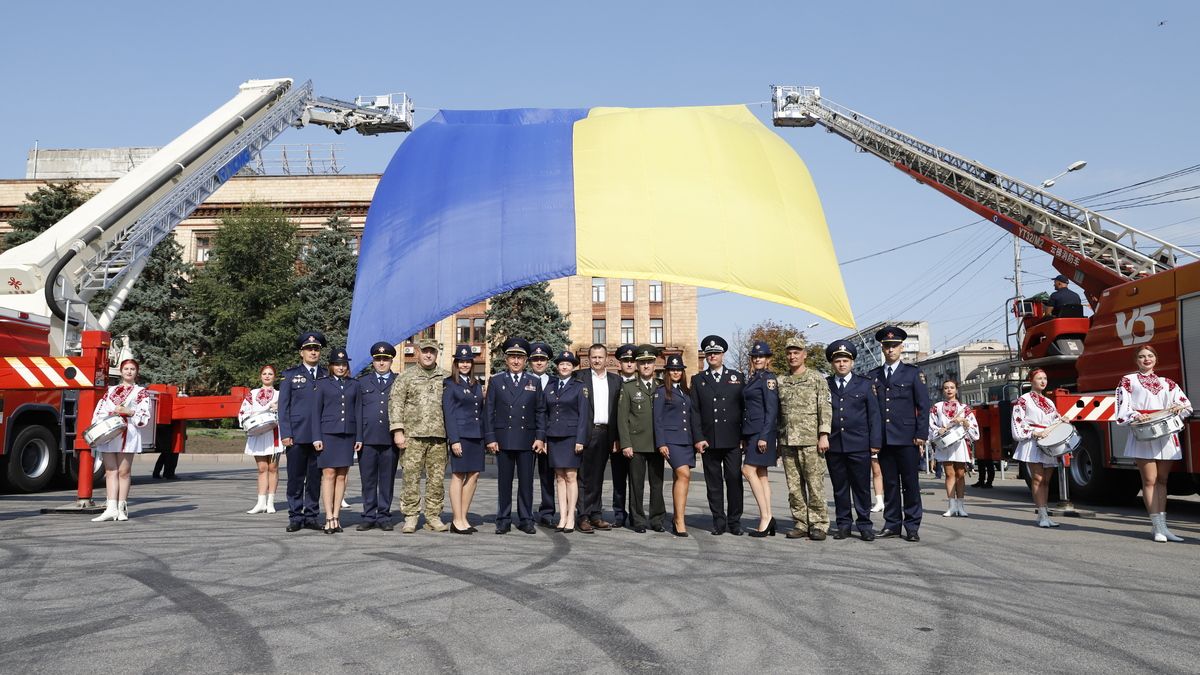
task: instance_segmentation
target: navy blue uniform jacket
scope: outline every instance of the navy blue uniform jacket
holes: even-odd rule
[[[279,384],[280,395],[278,409],[280,438],[292,438],[296,444],[308,444],[319,438],[319,431],[312,414],[316,391],[316,382],[328,376],[328,371],[322,367],[317,367],[317,380],[311,377],[307,368],[300,364],[284,371],[281,376]]]
[[[745,383],[745,379],[742,373],[724,367],[720,381],[716,381],[708,370],[693,375],[691,381],[691,392],[696,401],[703,436],[713,449],[723,449],[738,448],[742,439],[742,416],[743,412],[742,389]]]
[[[381,445],[392,446],[393,436],[389,428],[388,403],[391,388],[397,376],[390,372],[386,374],[385,384],[380,386],[376,372],[372,371],[358,378],[361,397],[360,402],[361,406],[359,418],[362,426],[362,443],[370,445]]]
[[[313,405],[313,415],[319,420],[320,432],[324,434],[334,434],[353,435],[356,442],[362,442],[362,427],[358,422],[358,414],[361,397],[359,382],[349,378],[326,377],[318,380]]]
[[[653,406],[653,417],[655,444],[656,449],[665,445],[679,445],[690,446],[704,439],[696,423],[700,417],[694,399],[680,389],[673,390],[671,398],[667,398],[665,387],[659,386],[654,395]]]
[[[443,412],[447,441],[450,444],[458,443],[463,439],[483,439],[484,397],[482,384],[477,381],[469,387],[461,381],[460,376],[456,375],[445,379],[442,401]]]
[[[779,396],[776,375],[767,371],[761,370],[755,372],[745,386],[742,393],[744,404],[742,433],[746,438],[747,448],[751,449],[756,448],[759,440],[771,442],[776,438],[779,413]]]
[[[831,393],[831,432],[829,436],[829,452],[869,454],[871,448],[881,448],[882,440],[882,428],[877,399],[870,380],[860,376],[852,376],[843,393],[838,394],[836,378],[830,375],[827,379]]]
[[[484,443],[498,443],[501,450],[520,450],[531,451],[534,440],[545,441],[545,405],[539,379],[523,371],[515,386],[508,371],[491,376],[486,395],[484,422]]]
[[[587,445],[592,417],[590,397],[590,389],[575,379],[568,379],[565,388],[560,392],[558,386],[559,378],[553,376],[548,382],[544,395],[546,420],[544,424],[546,436],[558,438],[575,436],[575,443]]]
[[[927,386],[919,367],[899,362],[889,384],[884,379],[884,365],[870,371],[869,377],[874,381],[881,415],[883,419],[884,445],[912,446],[914,439],[927,439],[930,402]]]

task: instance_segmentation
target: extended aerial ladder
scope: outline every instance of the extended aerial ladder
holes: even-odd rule
[[[352,129],[364,135],[412,131],[414,110],[406,93],[357,98],[353,103],[314,95],[311,81],[296,86],[291,78],[246,81],[229,101],[34,239],[0,255],[0,333],[20,334],[0,360],[0,400],[8,404],[0,421],[0,452],[8,451],[9,478],[31,485],[43,484],[45,466],[55,454],[46,439],[57,436],[64,453],[73,442],[81,467],[91,466],[90,451],[81,437],[106,382],[111,341],[107,331],[155,247],[214,192],[250,162],[286,128],[316,124],[340,133]],[[156,423],[171,426],[173,451],[181,451],[185,420],[235,416],[241,396],[178,397],[175,386],[154,384],[158,403]],[[80,469],[78,507],[90,504],[92,472]],[[87,303],[101,290],[113,291],[106,306],[97,316]],[[44,432],[29,446],[11,440],[33,425]],[[37,410],[37,417],[19,418],[22,410]]]
[[[1183,262],[1200,261],[1200,255],[1047,192],[1029,184],[900,131],[860,113],[823,98],[818,87],[772,85],[773,123],[779,127],[810,127],[819,125],[853,143],[860,151],[872,153],[922,183],[928,185],[1053,257],[1054,267],[1084,289],[1088,302],[1094,307],[1105,289],[1170,269]]]

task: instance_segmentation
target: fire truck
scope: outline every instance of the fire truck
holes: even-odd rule
[[[92,456],[82,436],[109,378],[111,338],[107,331],[146,264],[153,249],[217,189],[251,161],[286,128],[316,124],[340,133],[351,129],[365,136],[412,130],[414,109],[405,93],[360,97],[351,102],[314,95],[312,83],[283,78],[246,81],[230,100],[37,237],[0,255],[0,344],[4,344],[0,372],[0,475],[11,489],[28,492],[44,489],[62,474],[78,482],[77,509],[90,509],[94,476]],[[151,384],[154,423],[143,430],[143,447],[162,452],[183,452],[187,420],[235,418],[246,389],[238,388],[223,396],[184,396],[171,384]],[[111,299],[97,315],[88,303],[101,290],[111,290]]]
[[[818,87],[773,85],[773,123],[778,127],[820,127],[851,142],[859,152],[870,153],[1053,257],[1053,267],[1081,287],[1093,312],[1090,317],[1046,317],[1040,304],[1014,298],[1011,308],[1025,330],[1019,346],[1018,367],[1045,369],[1056,390],[1053,397],[1059,412],[1072,421],[1082,440],[1079,446],[1067,459],[1070,495],[1089,502],[1133,497],[1141,488],[1134,461],[1122,455],[1129,429],[1112,422],[1115,411],[1114,390],[1121,376],[1134,370],[1134,350],[1141,345],[1152,345],[1160,355],[1156,372],[1175,381],[1194,394],[1200,386],[1200,255],[929,143],[823,98]],[[1016,383],[1004,399],[975,409],[982,433],[975,452],[982,459],[1001,459],[1015,447],[1010,428],[1012,402],[1022,391]],[[1168,485],[1173,494],[1192,494],[1200,483],[1200,422],[1192,417],[1179,437],[1185,449]]]

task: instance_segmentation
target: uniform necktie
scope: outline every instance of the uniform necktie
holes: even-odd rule
[[[713,378],[715,381],[719,381],[720,377],[720,375],[719,371],[718,371],[713,370],[712,373]]]
[[[885,368],[885,380],[889,382],[893,372],[893,366],[890,365]]]
[[[383,376],[379,376],[378,378],[378,382],[381,387],[385,385],[387,379]]]
[[[839,395],[843,393],[846,383],[844,378],[838,378],[838,391]]]
[[[558,384],[558,392],[560,395],[565,388],[566,382],[565,380],[560,380]]]
[[[310,372],[310,376],[312,379],[316,379],[316,369],[314,368],[310,368],[309,371]]]
[[[512,380],[515,387],[517,385],[519,380],[519,376],[517,374],[513,374],[512,376]]]

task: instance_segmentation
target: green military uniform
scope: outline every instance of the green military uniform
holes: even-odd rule
[[[449,374],[435,364],[433,368],[427,369],[417,365],[408,367],[399,375],[392,388],[389,403],[389,419],[391,432],[402,431],[407,441],[401,460],[403,471],[400,499],[401,509],[406,518],[405,532],[414,531],[420,500],[420,478],[423,470],[426,476],[425,512],[427,529],[442,531],[446,528],[440,518],[444,503],[444,478],[448,457],[442,405],[444,381]],[[419,349],[439,348],[434,340],[423,340],[418,343]]]
[[[665,513],[665,501],[663,496],[664,460],[655,447],[653,416],[653,395],[657,386],[655,382],[644,383],[639,373],[633,380],[622,384],[618,401],[617,421],[620,449],[632,448],[633,454],[629,466],[629,485],[631,526],[636,530],[643,531],[648,527],[659,530]],[[657,355],[651,346],[643,345],[638,347],[636,358],[638,361],[655,360]],[[650,504],[648,518],[645,510],[644,487],[648,476],[650,484]]]
[[[785,375],[778,377],[780,413],[779,422],[779,443],[789,494],[789,504],[797,530],[818,531],[823,534],[830,525],[824,487],[826,476],[826,461],[817,448],[819,434],[830,434],[832,409],[827,381],[818,373],[807,369],[800,375]],[[787,348],[806,349],[802,340],[788,340]]]

